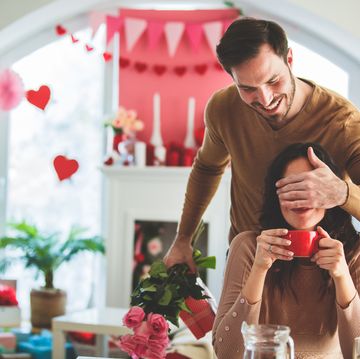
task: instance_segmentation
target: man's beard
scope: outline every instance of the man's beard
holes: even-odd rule
[[[253,109],[267,121],[271,124],[273,123],[276,124],[281,124],[283,125],[287,123],[289,119],[286,118],[293,104],[296,89],[295,78],[290,69],[288,67],[291,84],[291,87],[289,93],[285,94],[283,94],[276,99],[275,101],[281,98],[281,102],[285,99],[287,99],[287,107],[285,113],[281,114],[267,115],[265,114],[255,106],[253,104],[249,106]]]

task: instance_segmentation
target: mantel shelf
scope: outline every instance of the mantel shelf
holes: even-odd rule
[[[103,166],[99,168],[105,176],[113,177],[132,178],[137,177],[158,178],[160,177],[168,179],[171,178],[186,178],[190,175],[191,167],[177,167],[155,166],[138,167],[134,166]],[[223,180],[227,181],[230,180],[231,174],[230,167],[224,171]]]

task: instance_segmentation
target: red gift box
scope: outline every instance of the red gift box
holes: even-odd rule
[[[213,325],[215,318],[215,313],[212,307],[208,301],[204,299],[197,300],[191,297],[185,298],[185,303],[192,312],[191,314],[185,311],[180,311],[180,317],[184,322],[197,339],[204,337],[206,333],[212,330]]]

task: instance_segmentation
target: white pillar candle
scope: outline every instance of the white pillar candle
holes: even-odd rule
[[[190,97],[188,101],[188,106],[187,127],[187,131],[185,140],[184,144],[185,148],[195,148],[196,144],[194,136],[194,129],[195,109],[195,99],[194,97]]]
[[[146,166],[146,146],[145,142],[137,141],[135,143],[134,155],[135,153],[135,163],[137,167],[142,167]]]
[[[153,99],[153,128],[152,135],[150,141],[150,143],[156,147],[157,146],[162,146],[163,144],[161,133],[160,112],[161,106],[159,93],[155,93]]]

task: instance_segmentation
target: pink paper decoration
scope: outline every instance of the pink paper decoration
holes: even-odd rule
[[[0,73],[0,110],[8,111],[16,107],[20,102],[24,96],[25,93],[23,83],[19,75],[10,69],[6,69]]]
[[[182,22],[167,22],[164,27],[165,31],[166,39],[167,40],[168,52],[171,57],[174,56],[182,36],[185,28],[185,24]]]
[[[106,44],[108,45],[110,43],[116,32],[119,32],[122,25],[122,19],[118,17],[110,16],[106,16],[106,24],[107,28],[106,35]]]
[[[223,27],[223,23],[220,21],[215,21],[213,22],[209,22],[204,24],[203,27],[205,34],[206,38],[210,48],[216,57],[216,46],[219,42],[222,34]]]
[[[150,21],[148,24],[147,34],[148,36],[148,46],[150,50],[151,50],[155,49],[159,42],[162,34],[164,30],[164,23],[162,22],[156,22]]]
[[[147,26],[147,22],[146,20],[131,18],[125,18],[125,34],[127,51],[131,51],[135,45],[138,40],[145,30]]]
[[[203,29],[201,25],[197,24],[193,23],[195,24],[187,24],[186,27],[186,33],[193,51],[198,51],[203,35]]]

